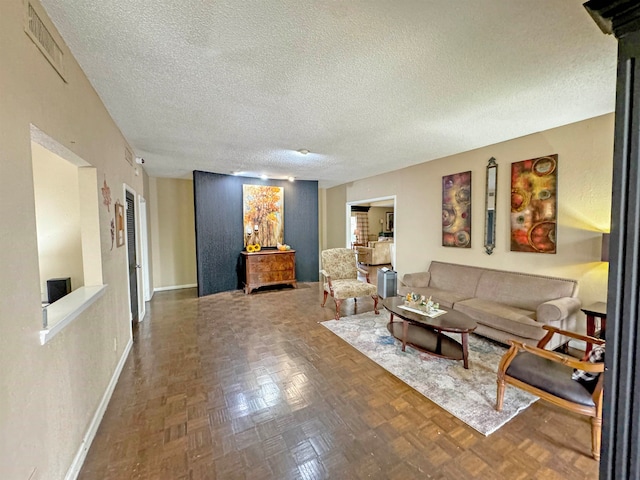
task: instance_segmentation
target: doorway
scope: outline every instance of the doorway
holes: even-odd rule
[[[397,218],[396,195],[391,196],[374,198],[349,202],[346,205],[346,230],[347,248],[351,248],[354,242],[361,243],[367,245],[368,241],[378,240],[382,237],[388,240],[391,237],[393,244],[391,249],[391,265],[395,269],[396,260],[397,222]],[[366,232],[362,232],[358,222],[352,219],[352,214],[357,211],[361,213],[366,212]]]
[[[135,340],[139,318],[138,295],[138,272],[139,266],[137,262],[136,241],[136,224],[135,220],[136,216],[135,199],[135,193],[125,187],[126,209],[127,258],[130,305],[130,310],[132,330],[132,334]]]

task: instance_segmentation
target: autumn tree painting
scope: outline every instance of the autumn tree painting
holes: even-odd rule
[[[243,216],[245,236],[244,244],[256,243],[264,247],[276,247],[278,243],[284,243],[283,212],[283,188],[274,186],[243,185]]]

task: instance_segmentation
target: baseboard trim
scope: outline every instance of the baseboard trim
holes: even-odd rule
[[[189,288],[193,288],[197,287],[197,284],[187,284],[185,285],[178,285],[174,286],[160,287],[154,288],[154,292],[183,289]]]
[[[109,402],[134,342],[130,338],[117,365],[110,381],[104,393],[101,401],[87,430],[82,441],[79,449],[74,458],[72,463],[65,476],[65,480],[76,480],[78,476],[92,442],[96,434]]]

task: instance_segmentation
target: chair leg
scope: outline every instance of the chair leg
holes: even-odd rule
[[[498,411],[501,411],[503,407],[503,400],[505,389],[505,383],[503,378],[498,377],[497,384],[497,394],[496,405],[495,409]]]
[[[602,418],[592,417],[591,420],[591,426],[592,448],[592,455],[595,460],[600,460],[601,436]]]
[[[335,319],[338,320],[340,319],[340,306],[342,302],[342,300],[334,298],[336,306],[336,312]]]
[[[324,291],[323,300],[321,306],[323,307],[325,306],[328,295],[328,292],[326,290]]]
[[[379,314],[378,304],[378,300],[379,298],[377,294],[373,294],[372,297],[374,301],[374,310],[375,314]]]

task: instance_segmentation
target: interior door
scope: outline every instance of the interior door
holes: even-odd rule
[[[138,323],[138,285],[137,274],[138,268],[136,250],[135,208],[134,194],[128,191],[126,193],[126,212],[127,234],[128,267],[129,279],[130,301],[131,320],[135,333]]]

